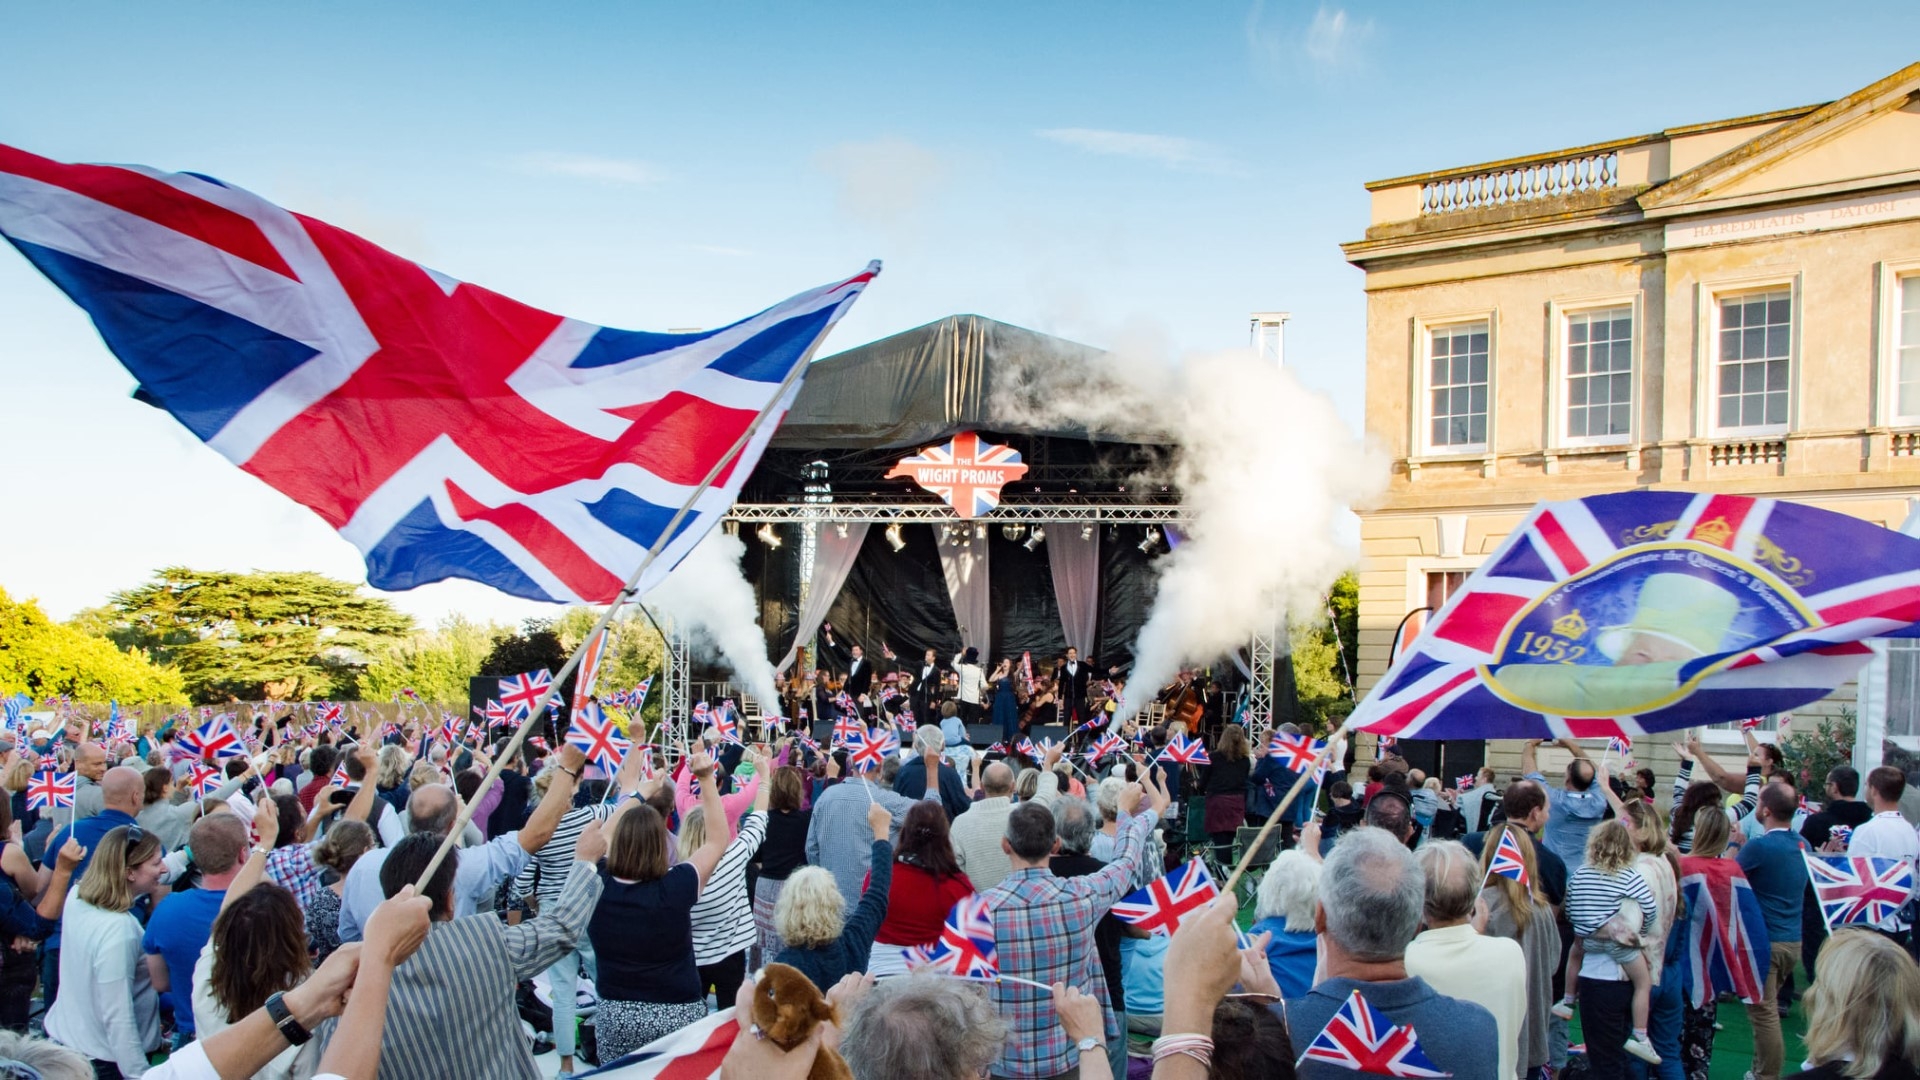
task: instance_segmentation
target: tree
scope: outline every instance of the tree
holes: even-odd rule
[[[647,725],[657,725],[663,712],[666,689],[664,685],[666,641],[646,616],[629,607],[625,616],[616,619],[612,626],[611,647],[605,652],[595,685],[596,693],[631,690],[648,677],[656,678],[639,717]],[[569,657],[588,634],[602,613],[590,608],[570,608],[553,625]]]
[[[15,602],[0,588],[0,696],[24,692],[38,699],[62,694],[84,702],[120,701],[129,705],[148,702],[177,703],[186,700],[185,688],[177,673],[156,666],[145,653],[123,651],[107,640],[50,620],[32,600]]]
[[[413,628],[411,620],[382,599],[361,594],[359,586],[311,572],[208,572],[170,566],[157,572],[152,582],[113,595],[110,636],[125,635],[161,662],[178,670],[193,700],[210,703],[226,700],[299,700],[359,696],[359,677],[370,661]]]
[[[1357,657],[1357,579],[1349,571],[1335,581],[1326,604],[1333,617],[1329,622],[1324,613],[1313,613],[1320,617],[1289,622],[1290,657],[1303,721],[1322,731],[1330,730],[1343,721],[1353,708],[1353,665]]]
[[[364,670],[360,684],[363,695],[372,700],[392,700],[405,689],[414,689],[424,701],[462,703],[468,700],[469,680],[481,673],[484,662],[500,640],[513,634],[511,630],[498,624],[481,624],[457,615],[449,617],[433,630],[418,632],[390,646]]]

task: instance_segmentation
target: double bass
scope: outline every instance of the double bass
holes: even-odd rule
[[[1184,722],[1189,736],[1198,736],[1201,732],[1201,722],[1205,704],[1196,680],[1184,674],[1162,690],[1159,696],[1166,708],[1165,721],[1170,725],[1175,722]]]

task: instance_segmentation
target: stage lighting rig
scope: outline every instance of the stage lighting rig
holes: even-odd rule
[[[771,523],[763,523],[756,531],[755,535],[763,544],[772,549],[779,549],[782,545],[782,540],[773,527]]]
[[[1040,544],[1044,542],[1046,535],[1044,527],[1035,525],[1031,535],[1022,546],[1030,552],[1036,551]]]
[[[1145,537],[1137,548],[1143,553],[1150,553],[1154,547],[1161,539],[1161,534],[1159,528],[1149,525],[1145,531]]]
[[[896,522],[888,526],[884,531],[885,538],[896,554],[903,550],[906,545],[902,533],[902,525]]]

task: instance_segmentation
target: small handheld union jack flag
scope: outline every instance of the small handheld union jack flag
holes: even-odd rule
[[[29,809],[71,808],[75,806],[77,785],[75,772],[57,772],[50,770],[42,770],[33,774],[26,789],[26,804]]]
[[[210,761],[245,755],[246,750],[240,736],[234,728],[228,715],[222,714],[213,717],[198,728],[186,731],[179,740],[200,761]]]
[[[566,739],[568,743],[581,749],[590,763],[598,765],[610,775],[617,771],[626,754],[631,748],[631,742],[620,735],[613,720],[605,716],[597,703],[589,701],[583,709],[574,714]]]
[[[222,786],[224,778],[222,771],[213,767],[194,766],[189,769],[188,783],[195,800],[202,800],[210,796]]]
[[[1196,857],[1184,865],[1124,897],[1113,906],[1111,913],[1117,918],[1151,934],[1164,936],[1172,934],[1185,917],[1202,909],[1218,895],[1218,890],[1201,860]]]
[[[1503,828],[1500,841],[1489,862],[1487,876],[1500,876],[1514,881],[1522,886],[1529,885],[1523,854],[1509,828]]]
[[[338,765],[329,778],[329,783],[336,787],[345,788],[353,784],[344,762]]]
[[[1842,846],[1850,844],[1853,830],[1851,826],[1839,824],[1830,827],[1830,839],[1838,841]]]
[[[1463,792],[1471,790],[1477,784],[1477,779],[1475,775],[1470,773],[1457,778],[1456,783],[1456,790]]]
[[[524,673],[499,680],[500,699],[513,721],[524,721],[531,713],[534,707],[551,688],[552,678],[549,669],[542,668],[536,671]]]
[[[834,720],[832,732],[832,740],[837,744],[849,744],[856,740],[864,737],[865,728],[855,717],[844,714]]]
[[[1759,716],[1741,719],[1739,722],[1740,730],[1745,731],[1749,731],[1757,729],[1763,725],[1765,721],[1765,717]]]
[[[1267,757],[1280,759],[1283,767],[1296,774],[1304,772],[1325,747],[1324,742],[1303,734],[1291,734],[1276,730],[1271,736],[1267,753]]]
[[[343,707],[336,703],[325,703],[320,710],[320,719],[329,724],[335,724],[341,722],[344,715]]]
[[[1399,1026],[1370,1004],[1356,989],[1307,1048],[1300,1061],[1319,1061],[1355,1071],[1407,1078],[1445,1078],[1453,1075],[1438,1068],[1425,1053],[1412,1026]]]
[[[743,745],[739,732],[739,725],[730,702],[723,702],[719,710],[713,714],[712,725],[721,742],[736,745]]]
[[[1201,765],[1210,764],[1210,758],[1201,739],[1175,735],[1155,759],[1159,762],[1171,762],[1184,765]]]
[[[1872,925],[1880,923],[1897,913],[1914,893],[1915,879],[1913,864],[1910,860],[1860,856],[1830,855],[1805,855],[1808,872],[1824,918],[1830,928],[1856,924]]]
[[[1110,754],[1120,753],[1125,750],[1126,742],[1114,734],[1107,734],[1094,741],[1088,752],[1088,760],[1096,765],[1104,757]]]
[[[965,978],[991,981],[998,977],[995,933],[988,899],[982,894],[973,894],[957,901],[949,913],[938,938],[930,946],[917,946],[904,950],[908,969],[913,971],[926,970]]]
[[[1032,741],[1030,737],[1023,737],[1016,745],[1015,750],[1022,755],[1030,759],[1038,760],[1041,755],[1039,750]]]
[[[1608,753],[1618,754],[1625,758],[1631,758],[1633,743],[1631,738],[1623,735],[1617,735],[1609,738],[1608,747]]]
[[[1003,741],[996,741],[987,748],[986,753],[991,754],[999,754],[1004,755],[1008,753],[1008,748]]]
[[[860,733],[849,737],[844,745],[849,752],[849,766],[857,773],[862,773],[882,767],[889,752],[886,743],[881,740],[880,733]]]
[[[707,726],[711,721],[712,710],[706,701],[701,701],[694,705],[689,715],[689,720],[691,724],[702,727]]]

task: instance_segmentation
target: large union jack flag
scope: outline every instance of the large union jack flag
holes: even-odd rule
[[[1441,1069],[1430,1060],[1422,1048],[1412,1025],[1396,1025],[1383,1013],[1370,1004],[1356,988],[1307,1048],[1301,1061],[1321,1061],[1354,1071],[1408,1078],[1440,1078],[1454,1075]]]
[[[1852,924],[1877,925],[1896,915],[1914,893],[1915,877],[1913,864],[1909,860],[1861,856],[1831,855],[1805,855],[1809,874],[1823,917],[1830,929]]]
[[[1851,678],[1870,654],[1865,638],[1920,634],[1920,540],[1844,515],[1777,500],[1662,491],[1639,491],[1540,505],[1434,617],[1353,715],[1352,726],[1386,736],[1444,738],[1624,737],[1781,712],[1818,699]]]
[[[1748,880],[1733,859],[1683,857],[1681,886],[1688,914],[1684,984],[1693,1007],[1702,1008],[1722,991],[1731,993],[1750,1005],[1762,999],[1770,961],[1769,946],[1763,912]]]
[[[878,270],[879,265],[721,328],[689,334],[615,330],[548,313],[410,262],[363,239],[206,176],[132,166],[63,164],[0,145],[0,233],[91,316],[107,345],[141,384],[141,397],[164,408],[221,455],[319,514],[364,554],[371,585],[399,590],[455,576],[479,580],[514,595],[548,601],[609,603],[680,507],[768,406],[777,421],[800,388],[793,375]],[[638,592],[655,586],[723,515],[774,432],[764,423],[664,547]]]
[[[984,894],[974,894],[956,901],[946,919],[939,936],[931,945],[909,947],[904,952],[909,970],[925,970],[972,979],[991,980],[998,978],[995,931],[988,899]]]
[[[887,478],[907,476],[929,492],[946,500],[963,519],[984,516],[998,507],[1002,485],[1019,479],[1028,471],[1019,452],[1008,446],[983,442],[975,432],[961,432],[947,443],[904,458],[887,474]],[[1030,666],[1026,674],[1031,681]]]
[[[1171,935],[1186,916],[1203,908],[1220,894],[1201,860],[1197,857],[1138,890],[1130,893],[1114,904],[1110,912],[1117,918],[1151,934]]]

